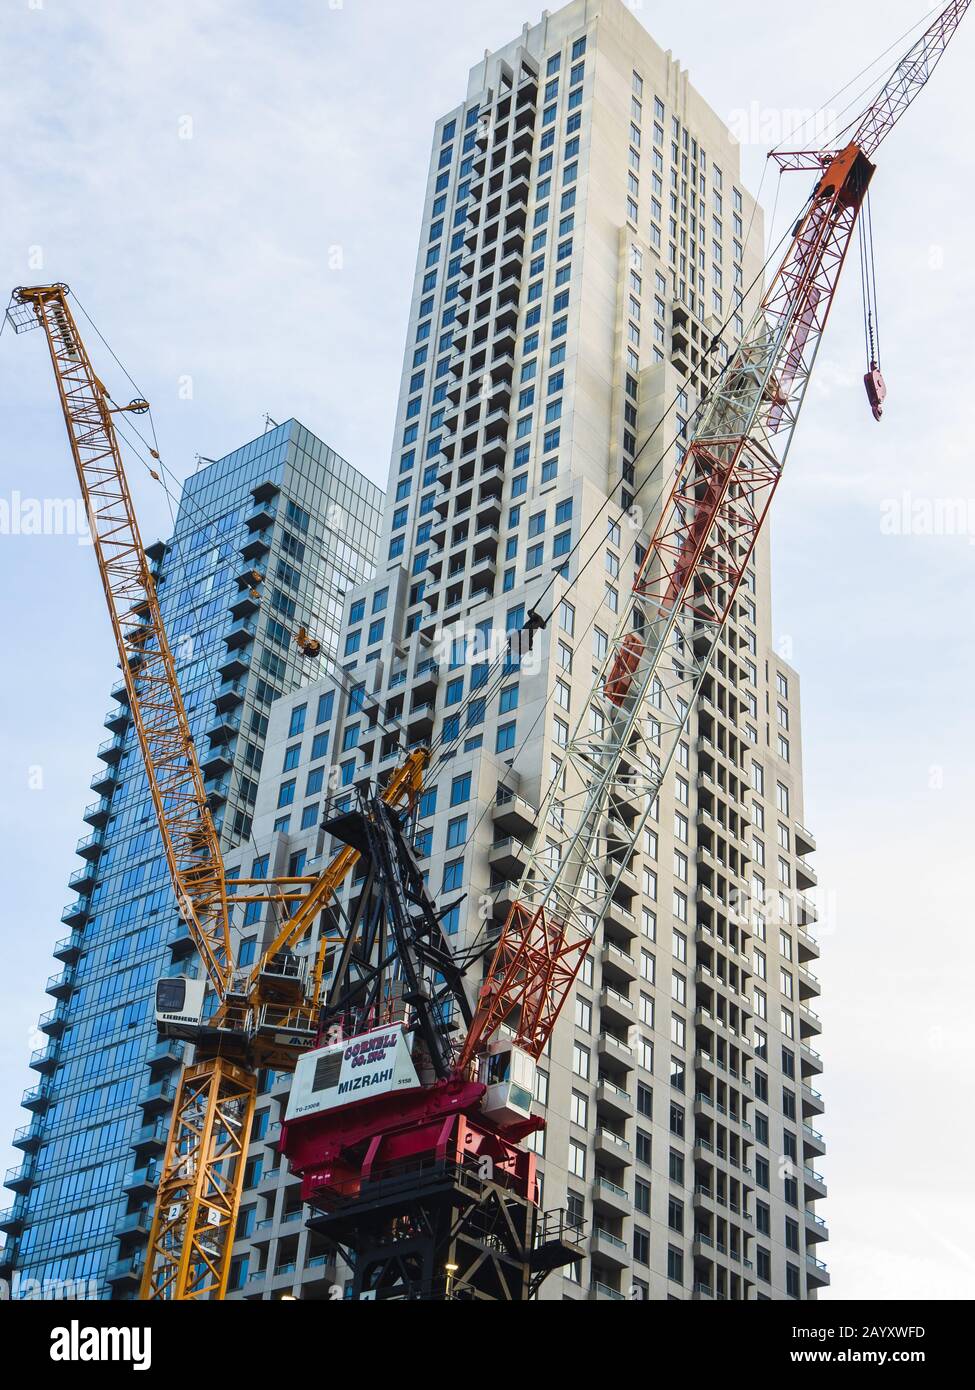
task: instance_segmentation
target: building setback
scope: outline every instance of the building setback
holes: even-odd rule
[[[32,1118],[13,1138],[25,1159],[5,1180],[17,1197],[0,1222],[7,1238],[0,1259],[4,1276],[15,1270],[20,1280],[67,1281],[100,1297],[131,1297],[136,1291],[183,1046],[156,1038],[151,992],[159,975],[200,970],[189,935],[175,908],[122,679],[115,684],[92,788],[98,797],[84,812],[89,829],[77,846],[82,864],[68,884],[79,895],[61,914],[71,932],[55,948],[59,968],[46,987],[56,1003],[38,1024],[50,1041],[30,1059],[39,1081],[22,1098]],[[300,423],[292,419],[194,473],[183,488],[173,539],[149,549],[184,698],[228,864],[234,849],[252,868],[251,824],[272,701],[321,676],[337,647],[344,594],[370,577],[375,561],[382,492]],[[302,656],[292,636],[302,624],[323,646],[319,657]]]
[[[720,120],[620,0],[574,0],[472,68],[465,100],[435,124],[377,572],[345,605],[340,684],[327,679],[272,707],[253,832],[274,873],[332,852],[319,827],[326,787],[339,807],[364,783],[387,776],[407,745],[437,742],[421,810],[416,847],[458,942],[497,936],[524,864],[524,841],[544,833],[536,812],[592,680],[698,404],[754,305],[746,297],[763,261],[762,213],[741,185],[737,148]],[[626,826],[639,812],[622,788],[604,833],[616,880],[613,903],[540,1068],[537,1102],[548,1126],[537,1144],[545,1208],[568,1207],[586,1223],[586,1259],[543,1285],[543,1298],[810,1299],[829,1280],[822,1249],[819,1113],[815,959],[813,837],[803,826],[799,681],[772,645],[769,541],[762,537],[676,762],[632,857],[621,859]],[[275,1149],[289,1081],[270,1077],[261,1098],[235,1253],[231,1297],[329,1297],[336,1274],[318,1237],[304,1229],[297,1191]],[[499,686],[485,650],[522,626],[534,605],[550,620],[527,659],[508,657]]]

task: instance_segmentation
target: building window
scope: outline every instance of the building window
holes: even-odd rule
[[[446,848],[450,849],[462,846],[466,840],[468,820],[467,814],[451,819],[448,823],[447,829]]]
[[[512,721],[498,727],[496,737],[496,752],[500,752],[507,751],[514,748],[516,739],[516,722]]]
[[[471,785],[471,773],[466,773],[452,779],[450,805],[454,806],[465,803],[470,799]],[[423,814],[430,814],[430,812],[423,812]]]
[[[456,891],[463,885],[463,858],[445,864],[442,885],[442,891]]]

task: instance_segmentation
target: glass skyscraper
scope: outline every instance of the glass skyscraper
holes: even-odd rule
[[[183,1045],[157,1041],[152,1005],[153,984],[160,975],[199,970],[191,939],[175,907],[123,680],[115,684],[85,819],[89,828],[76,847],[82,863],[68,884],[78,894],[61,915],[70,932],[55,947],[59,968],[46,985],[55,1005],[38,1022],[50,1041],[29,1059],[39,1079],[22,1097],[31,1119],[14,1136],[24,1161],[5,1178],[16,1200],[0,1217],[7,1241],[0,1255],[0,1275],[39,1281],[42,1288],[106,1297],[130,1296],[136,1288]],[[185,484],[171,541],[148,549],[212,811],[226,850],[247,849],[271,702],[322,675],[336,649],[344,594],[372,575],[383,493],[301,424],[292,419],[196,472]],[[304,655],[294,638],[301,627],[321,644],[317,656]]]

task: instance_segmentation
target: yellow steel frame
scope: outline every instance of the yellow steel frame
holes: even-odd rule
[[[269,964],[308,935],[318,915],[343,882],[359,856],[346,846],[318,877],[234,881],[234,887],[265,889],[229,897],[223,860],[149,566],[137,524],[112,416],[117,410],[94,371],[67,303],[67,286],[58,284],[16,289],[17,328],[38,326],[44,329],[115,636],[128,697],[177,903],[200,953],[219,1003],[210,1025],[222,1032],[232,1056],[202,1057],[182,1069],[140,1290],[142,1299],[222,1299],[226,1289],[256,1091],[256,1067],[292,1068],[301,1048],[272,1034],[313,1030],[318,1012],[325,960],[332,937],[320,935],[311,977],[299,1001],[280,997]],[[284,923],[241,988],[235,988],[230,939],[231,905],[256,900],[298,908]],[[381,794],[389,805],[413,804],[420,791],[429,753],[417,748],[395,771]]]
[[[82,493],[152,799],[179,908],[190,927],[212,983],[222,996],[231,970],[229,924],[223,861],[176,676],[175,665],[163,624],[152,573],[141,540],[106,391],[96,375],[67,303],[67,286],[57,285],[17,289],[14,300],[31,308],[47,340],[74,462]]]
[[[155,1300],[223,1298],[226,1290],[256,1095],[256,1080],[254,1072],[217,1057],[184,1068],[173,1114],[139,1296]]]

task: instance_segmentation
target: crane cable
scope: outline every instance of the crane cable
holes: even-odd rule
[[[864,335],[868,371],[881,368],[879,329],[879,315],[876,280],[876,263],[874,247],[872,212],[869,188],[863,203],[862,215],[858,223],[860,268],[863,303]]]

